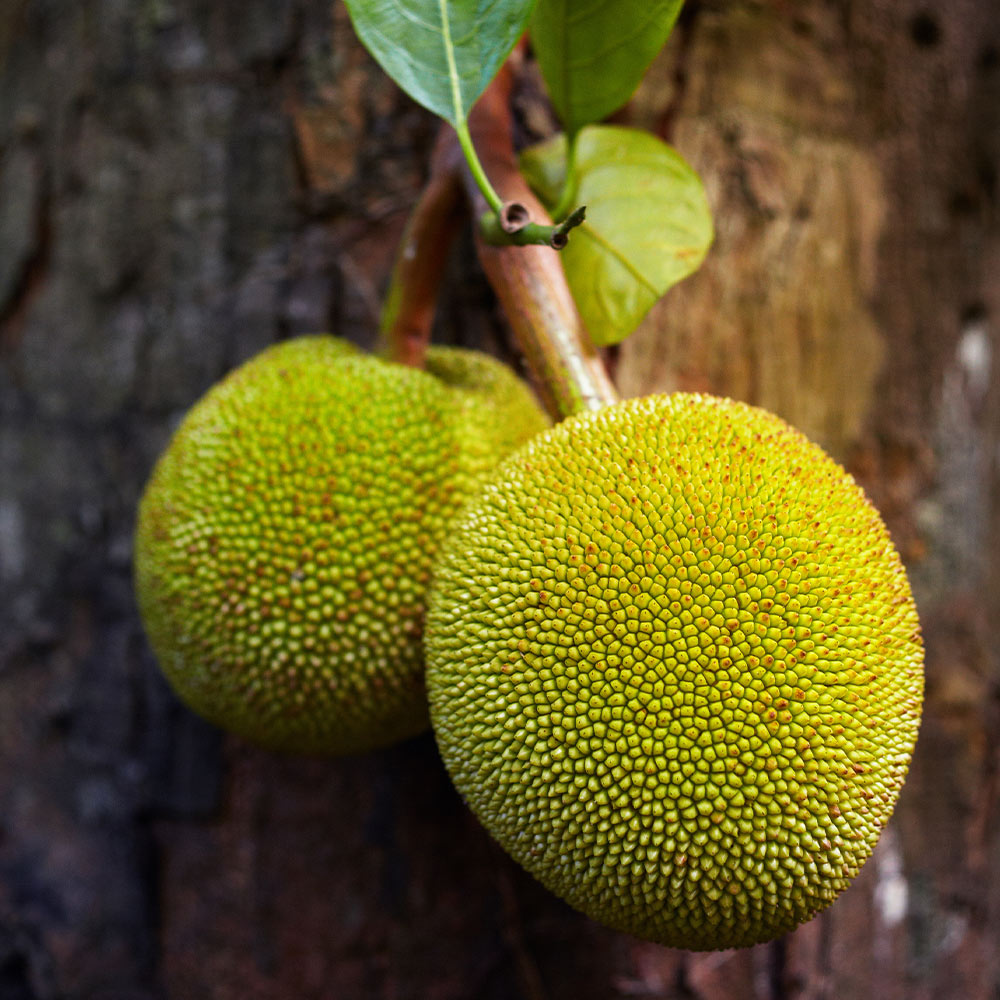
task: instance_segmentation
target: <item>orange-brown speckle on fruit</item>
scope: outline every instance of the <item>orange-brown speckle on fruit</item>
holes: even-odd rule
[[[725,399],[679,394],[634,400],[571,418],[514,453],[465,512],[439,563],[430,600],[426,643],[432,718],[443,757],[460,791],[501,845],[548,887],[601,922],[665,944],[695,949],[742,946],[776,937],[828,905],[862,867],[894,805],[917,737],[922,693],[922,651],[917,616],[903,568],[879,517],[850,476],[806,438],[769,413]]]
[[[144,622],[161,667],[180,697],[208,720],[264,745],[281,750],[324,753],[358,752],[412,735],[428,725],[420,644],[426,591],[438,546],[454,517],[488,469],[509,450],[469,444],[462,411],[475,387],[445,384],[429,374],[361,354],[330,336],[291,340],[264,351],[213,388],[189,412],[157,466],[140,504],[136,541],[136,587]],[[519,380],[495,361],[477,358],[475,366],[500,369],[497,393],[477,399],[503,425],[508,392],[520,410],[525,398],[535,417],[517,417],[536,431],[546,423]],[[437,347],[444,356],[469,354]]]

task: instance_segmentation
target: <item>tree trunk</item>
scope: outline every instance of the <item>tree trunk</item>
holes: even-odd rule
[[[1000,992],[1000,831],[997,816],[1000,697],[1000,396],[995,355],[1000,299],[1000,8],[975,0],[923,6],[910,0],[690,0],[677,31],[623,118],[669,137],[704,176],[719,231],[706,267],[669,294],[611,360],[623,393],[699,388],[774,408],[846,462],[883,512],[911,573],[927,645],[927,705],[917,753],[895,817],[856,883],[824,914],[776,944],[703,956],[663,948],[605,930],[550,896],[495,847],[452,790],[429,735],[367,757],[326,761],[274,756],[217,733],[180,707],[160,677],[140,628],[130,586],[131,532],[140,488],[184,409],[226,370],[279,337],[326,328],[369,345],[397,238],[422,179],[436,124],[398,92],[357,45],[342,5],[323,0],[5,1],[0,36],[0,999],[273,1000],[546,1000],[624,997],[759,1000],[950,997],[987,1000]],[[456,254],[437,335],[509,355],[502,319],[469,253]]]

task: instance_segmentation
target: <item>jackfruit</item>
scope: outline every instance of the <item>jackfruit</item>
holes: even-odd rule
[[[136,591],[147,634],[162,670],[180,698],[209,721],[273,750],[330,754],[360,752],[412,736],[428,726],[421,640],[426,590],[437,548],[466,499],[506,452],[548,424],[526,386],[507,367],[483,355],[452,348],[431,348],[430,362],[447,374],[441,377],[358,353],[342,340],[318,335],[290,340],[267,349],[216,385],[189,411],[153,472],[139,506],[135,552]],[[467,419],[470,410],[482,415],[477,425]]]
[[[534,439],[503,463],[459,520],[434,573],[425,642],[432,719],[441,753],[459,791],[500,845],[548,888],[601,923],[662,944],[698,950],[730,948],[769,940],[805,921],[833,901],[862,867],[893,808],[917,737],[922,697],[922,647],[917,614],[903,567],[878,514],[852,478],[819,448],[773,414],[731,401],[693,393],[636,399],[572,417]]]

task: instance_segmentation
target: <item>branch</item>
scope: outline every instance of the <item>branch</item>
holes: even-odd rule
[[[481,216],[479,223],[479,234],[486,243],[492,246],[510,246],[545,245],[557,250],[563,249],[567,244],[569,231],[582,223],[585,218],[585,206],[581,206],[575,210],[559,225],[540,224],[529,220],[530,214],[525,206],[519,202],[509,202],[504,204],[499,215],[489,212]]]

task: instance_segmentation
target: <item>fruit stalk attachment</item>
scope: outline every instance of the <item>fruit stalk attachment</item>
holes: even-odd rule
[[[437,298],[446,267],[449,249],[458,233],[463,217],[461,171],[463,159],[450,128],[444,126],[439,133],[431,159],[430,176],[408,220],[399,246],[381,316],[379,335],[379,353],[390,360],[413,367],[422,368],[430,340]]]
[[[536,381],[546,409],[557,420],[575,413],[613,403],[619,398],[596,348],[592,345],[575,304],[558,256],[549,246],[532,245],[519,247],[490,245],[479,232],[477,236],[477,253]],[[512,79],[508,63],[487,88],[470,115],[470,131],[491,177],[506,201],[522,204],[536,225],[551,225],[551,219],[520,173],[511,135],[509,101]],[[466,176],[466,189],[479,217],[487,208],[473,180]]]

